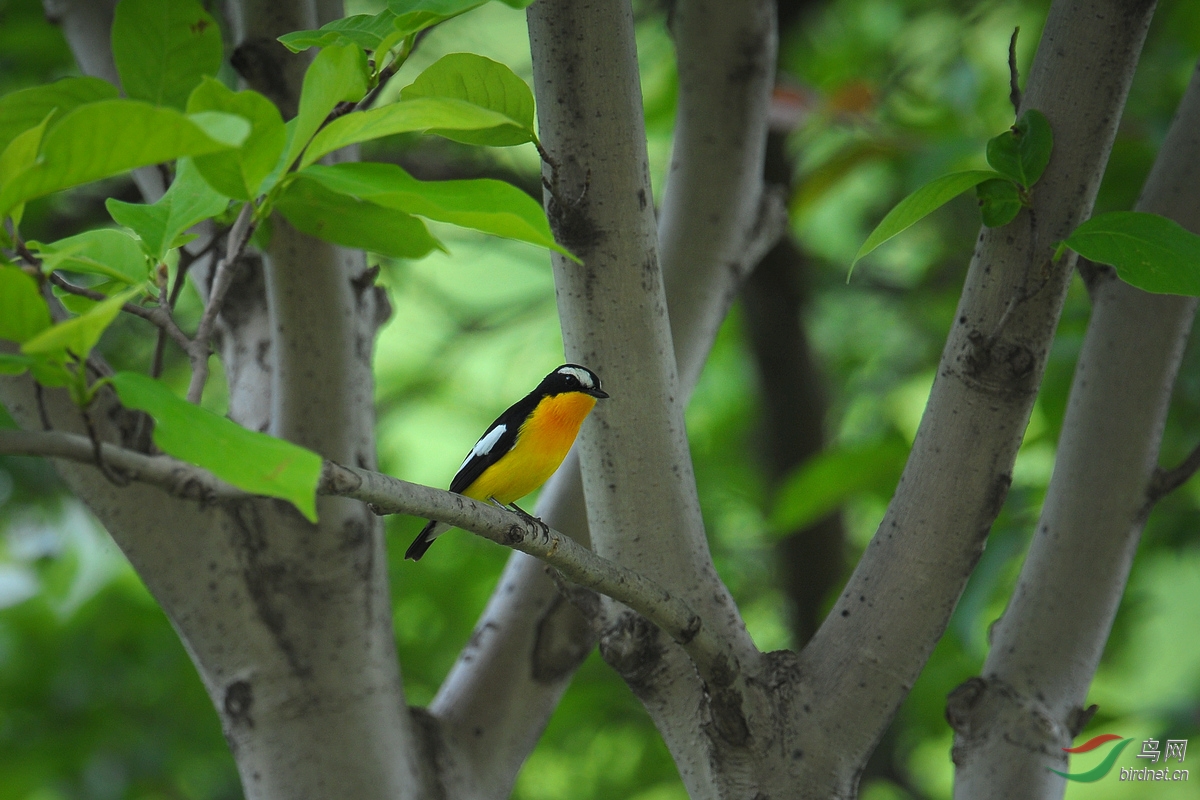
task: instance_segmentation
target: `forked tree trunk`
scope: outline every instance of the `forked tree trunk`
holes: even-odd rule
[[[506,634],[472,644],[428,713],[406,709],[396,658],[381,525],[360,503],[323,497],[315,527],[281,503],[257,499],[203,508],[145,486],[113,487],[90,466],[57,463],[71,488],[95,510],[169,615],[195,662],[222,720],[249,798],[503,798],[596,630],[604,656],[648,707],[693,798],[852,798],[867,758],[942,634],[1005,495],[1071,273],[1073,257],[1053,264],[1050,252],[1090,211],[1153,6],[1150,0],[1061,0],[1052,6],[1023,105],[1046,113],[1056,147],[1029,209],[1006,227],[982,232],[910,461],[886,517],[833,612],[801,654],[757,652],[708,553],[683,422],[684,402],[755,243],[755,226],[772,218],[761,188],[762,149],[774,56],[774,18],[768,3],[679,2],[673,24],[680,48],[681,116],[673,175],[657,225],[649,186],[631,8],[627,0],[538,0],[529,12],[542,141],[550,154],[548,211],[559,240],[586,262],[554,261],[567,355],[601,373],[612,396],[592,417],[579,440],[588,520],[572,526],[597,552],[653,579],[691,607],[703,624],[675,642],[618,602],[581,599],[588,616],[567,610],[531,563],[517,558],[504,578],[521,602],[509,611],[496,598],[486,613]],[[227,313],[220,343],[237,417],[345,464],[374,467],[370,350],[384,300],[363,281],[363,259],[304,237],[278,221],[262,267],[238,285],[241,319]],[[285,56],[273,37],[336,15],[330,2],[281,4],[242,0],[236,62],[250,81],[286,108],[294,107],[302,64]],[[1162,319],[1166,312],[1110,282],[1098,286],[1096,337],[1101,337],[1104,307],[1118,308],[1116,337],[1136,312]],[[108,30],[96,30],[97,6],[79,2],[58,7],[76,49],[102,54]],[[23,428],[40,425],[34,390],[28,379],[3,379],[0,398]],[[129,447],[137,422],[106,396],[96,411],[105,439]],[[1162,419],[1155,405],[1129,443],[1143,484]],[[60,392],[47,392],[47,410],[58,429],[81,431],[79,414]],[[547,516],[578,520],[582,508],[565,475]],[[1069,420],[1058,481],[1068,481],[1086,435]],[[1125,517],[1109,571],[1123,580],[1134,519]],[[1051,717],[1067,721],[1082,689],[1076,682],[1055,696]],[[1177,349],[1188,304],[1175,302],[1161,337]],[[1109,617],[1090,620],[1086,657],[1098,654]],[[1041,679],[1011,663],[1003,680],[1027,689]],[[1047,518],[1078,525],[1078,511],[1048,503]],[[1018,643],[1025,627],[1017,599],[1006,622]],[[1153,398],[1168,384],[1173,355],[1163,360]],[[1051,558],[1034,591],[1063,571]],[[489,694],[509,665],[519,671]]]

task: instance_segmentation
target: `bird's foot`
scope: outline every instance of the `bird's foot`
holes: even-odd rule
[[[508,505],[509,508],[520,516],[526,521],[538,527],[541,531],[543,537],[548,539],[550,534],[550,529],[548,525],[539,518],[525,511],[514,502]]]

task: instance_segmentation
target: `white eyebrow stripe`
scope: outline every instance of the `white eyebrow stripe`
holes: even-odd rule
[[[582,386],[586,389],[594,388],[594,384],[590,375],[584,370],[574,367],[564,367],[557,370],[558,374],[571,375],[577,378]]]
[[[460,470],[469,462],[475,458],[485,456],[490,452],[497,442],[507,430],[506,424],[500,424],[488,431],[474,446],[461,465]]]

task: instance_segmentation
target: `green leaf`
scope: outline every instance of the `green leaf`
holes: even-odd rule
[[[316,489],[323,463],[321,457],[309,450],[266,434],[248,430],[225,418],[177,397],[163,383],[137,373],[119,372],[111,378],[123,406],[147,412],[155,419],[154,443],[168,454],[208,470],[221,479],[247,492],[287,500],[296,506],[307,519],[316,523]]]
[[[820,453],[795,469],[781,486],[768,519],[768,528],[774,535],[783,536],[813,524],[839,508],[851,496],[870,491],[889,493],[894,489],[906,462],[909,450],[907,443],[897,437],[862,446],[835,448]]]
[[[0,353],[0,375],[16,376],[22,374],[31,366],[35,363],[35,359],[28,356]]]
[[[388,9],[396,15],[396,27],[401,30],[414,33],[475,8],[484,4],[487,0],[389,0]]]
[[[280,174],[289,169],[334,108],[339,102],[357,102],[366,95],[368,70],[365,53],[356,45],[332,45],[321,50],[307,70],[302,87],[298,114],[289,126],[289,140]]]
[[[300,162],[301,168],[306,167],[330,152],[352,144],[401,133],[418,132],[434,132],[444,136],[446,131],[495,131],[501,134],[511,128],[511,121],[504,115],[461,100],[445,98],[426,98],[400,102],[375,109],[347,114],[335,120],[316,134]]]
[[[1041,113],[1033,108],[1024,113],[1013,128],[989,140],[986,151],[988,164],[998,172],[1027,189],[1033,186],[1041,176],[1050,159],[1053,143],[1053,137],[1047,118]]]
[[[259,196],[264,180],[275,168],[287,143],[287,132],[278,108],[264,96],[251,90],[234,93],[218,81],[206,78],[191,94],[187,107],[189,114],[205,111],[218,111],[236,115],[249,121],[251,125],[250,134],[237,150],[196,157],[196,166],[209,184],[226,196],[249,201]]]
[[[20,343],[25,342],[50,326],[51,320],[47,306],[34,279],[19,269],[11,266],[0,266],[0,338]]]
[[[221,112],[207,111],[203,111],[195,113],[188,114],[187,118],[199,127],[211,138],[231,148],[240,147],[248,137],[251,130],[251,125],[249,121],[235,115]]]
[[[45,133],[38,161],[14,176],[0,188],[0,214],[29,199],[125,172],[138,167],[170,161],[182,157],[209,153],[230,148],[229,144],[211,137],[202,126],[213,122],[212,118],[201,120],[199,124],[173,109],[153,106],[139,101],[117,99],[82,105],[64,116]],[[248,132],[249,125],[242,120],[243,133]],[[233,128],[232,123],[220,127]]]
[[[41,355],[57,358],[73,355],[83,360],[99,340],[104,331],[116,317],[122,306],[141,291],[141,287],[135,287],[98,303],[89,311],[81,315],[57,324],[41,332],[24,343],[20,351],[27,355]]]
[[[112,29],[112,47],[114,60],[125,92],[129,98],[182,109],[190,94],[204,76],[214,76],[221,66],[223,51],[220,31],[214,19],[194,0],[121,0],[116,9]]]
[[[35,163],[45,130],[53,115],[52,111],[41,123],[19,134],[11,140],[0,155],[0,187]],[[14,223],[19,221],[19,215],[15,215]]]
[[[980,205],[983,224],[988,227],[1000,227],[1012,221],[1024,205],[1016,185],[1009,179],[992,179],[975,186]]]
[[[192,159],[180,159],[174,180],[165,194],[153,205],[129,203],[110,198],[106,202],[106,207],[114,220],[137,233],[150,256],[156,261],[162,261],[172,247],[179,246],[176,241],[184,232],[202,220],[212,217],[222,212],[228,204],[228,199],[218,193],[201,177]]]
[[[72,294],[58,287],[53,287],[52,291],[54,295],[59,301],[61,305],[73,314],[80,315],[89,311],[96,305],[98,301],[78,295]],[[89,287],[97,291],[101,291],[93,287]],[[110,286],[114,282],[109,282]]]
[[[72,387],[78,383],[78,378],[72,367],[68,367],[63,361],[47,357],[33,358],[28,368],[36,381],[44,386],[52,388]]]
[[[535,109],[533,96],[528,86],[506,66],[490,59],[470,53],[455,53],[444,56],[419,75],[415,81],[400,92],[402,100],[411,100],[421,97],[436,97],[458,99],[505,116],[510,123],[500,128],[481,131],[446,129],[431,132],[456,141],[471,144],[499,146],[515,145],[536,140],[533,126]]]
[[[25,89],[0,97],[0,152],[19,134],[37,125],[53,114],[51,119],[64,114],[83,104],[118,97],[117,89],[106,81],[91,77],[70,77],[48,84]]]
[[[0,191],[15,178],[37,163],[37,151],[42,147],[42,138],[55,112],[50,112],[40,124],[17,134],[0,155]],[[9,210],[0,209],[0,238],[6,247],[13,247],[13,241],[4,222],[4,216],[11,217],[13,231],[20,227],[20,220],[25,214],[25,203],[18,203]]]
[[[974,170],[944,175],[919,188],[902,200],[883,218],[859,249],[851,264],[851,272],[859,260],[887,241],[963,192],[985,181],[1003,177],[995,172],[984,170]]]
[[[1175,222],[1159,215],[1139,212],[1111,212],[1094,217],[1083,223],[1063,243],[1089,260],[1114,266],[1122,280],[1147,292],[1200,296],[1200,237],[1188,231]]]
[[[301,176],[315,180],[333,191],[365,200],[377,205],[507,238],[528,242],[574,257],[555,242],[541,206],[521,190],[503,181],[484,179],[425,182],[414,178],[397,165],[365,162],[329,166],[313,165],[302,171]]]
[[[276,208],[299,230],[326,241],[348,247],[360,248],[392,257],[419,258],[442,245],[428,232],[423,222],[410,215],[333,191],[311,178],[299,177],[289,184],[276,203]]]
[[[62,269],[83,273],[100,275],[127,284],[137,284],[147,280],[149,269],[146,256],[138,239],[122,231],[110,228],[93,230],[45,244],[29,241],[29,246],[37,251],[47,271]]]
[[[396,15],[387,9],[375,15],[361,14],[347,17],[328,23],[317,30],[308,30],[298,31],[278,37],[279,41],[292,52],[299,52],[314,47],[354,44],[367,51],[376,51],[384,40],[391,38],[398,32],[395,26]]]

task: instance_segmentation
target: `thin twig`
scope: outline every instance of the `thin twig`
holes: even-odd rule
[[[131,481],[127,476],[118,473],[105,461],[101,447],[102,443],[98,435],[91,418],[86,408],[80,409],[92,447],[94,463],[109,482],[119,487],[124,487],[129,485]]]
[[[376,86],[367,93],[352,109],[352,111],[363,111],[369,109],[381,93],[387,83],[395,74],[398,70],[401,64],[401,59],[396,58],[380,71]]]
[[[18,236],[12,235],[16,252],[28,263],[32,266],[40,270],[42,260],[29,250],[24,240]]]
[[[42,425],[43,431],[48,431],[52,430],[52,425],[50,421],[47,408],[45,403],[44,388],[42,384],[35,381],[34,384],[36,401],[38,409],[39,419]]]
[[[161,376],[164,366],[165,348],[167,336],[165,330],[160,329],[158,333],[157,337],[150,370],[150,377],[157,379]]]
[[[193,254],[185,248],[180,248],[176,272],[168,291],[166,286],[160,286],[160,308],[162,305],[162,298],[166,298],[165,312],[173,318],[173,312],[185,281],[185,276],[193,264],[212,250],[221,237],[214,234],[201,249]],[[157,339],[150,372],[151,377],[157,378],[162,374],[165,349],[166,329],[160,329]],[[190,339],[189,344],[184,351],[190,350]]]
[[[191,341],[175,322],[172,316],[161,306],[149,308],[126,302],[121,308],[125,312],[151,322],[167,334],[186,352],[191,347]],[[90,289],[72,284],[56,272],[52,272],[47,276],[50,282],[67,293],[87,298],[98,302],[107,300],[108,296]]]
[[[169,295],[169,306],[174,309],[185,281],[185,277],[193,264],[210,253],[223,238],[219,235],[213,235],[201,249],[193,254],[185,248],[180,248],[180,257],[175,276]]]
[[[1008,58],[1008,62],[1010,74],[1010,101],[1014,109],[1014,115],[1018,117],[1020,113],[1021,97],[1018,81],[1018,71],[1016,61],[1016,44],[1020,28],[1017,25],[1014,29],[1009,45]]]
[[[1147,505],[1152,506],[1188,481],[1200,468],[1200,444],[1197,444],[1178,466],[1170,469],[1157,468],[1152,477],[1147,492]]]
[[[216,320],[225,296],[232,282],[235,267],[252,232],[252,223],[254,208],[253,203],[245,203],[229,233],[226,248],[226,255],[216,265],[207,303],[195,336],[188,350],[192,371],[187,396],[188,402],[199,403],[208,377],[208,361],[210,353],[210,343]]]

